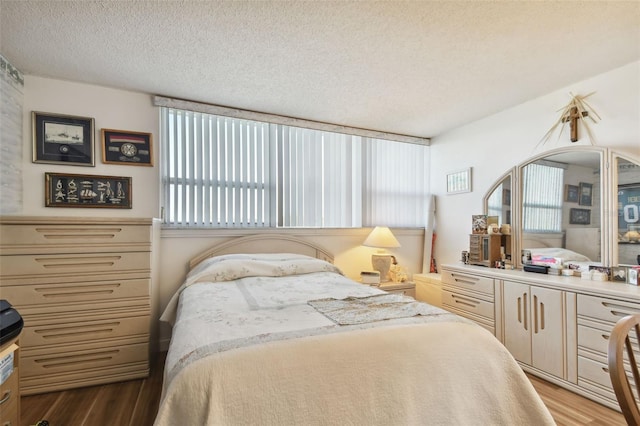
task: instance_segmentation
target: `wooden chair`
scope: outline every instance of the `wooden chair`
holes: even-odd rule
[[[640,411],[625,368],[624,352],[626,351],[628,364],[631,369],[634,381],[635,388],[640,390],[640,376],[636,359],[631,341],[631,337],[635,337],[636,342],[640,342],[640,314],[626,316],[618,321],[612,331],[609,342],[608,351],[608,358],[609,372],[614,390],[622,412],[628,424],[636,426],[640,425]]]

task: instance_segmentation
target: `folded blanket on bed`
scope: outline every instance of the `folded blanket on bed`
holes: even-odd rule
[[[390,293],[363,297],[349,297],[345,299],[329,298],[309,301],[308,304],[337,324],[342,325],[360,324],[377,321],[418,316],[441,315],[448,312],[434,306],[419,302],[412,298],[399,294]]]

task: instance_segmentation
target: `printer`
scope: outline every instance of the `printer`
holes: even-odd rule
[[[0,299],[0,345],[1,345],[18,335],[19,335],[23,327],[24,322],[20,314],[12,306],[7,300]]]

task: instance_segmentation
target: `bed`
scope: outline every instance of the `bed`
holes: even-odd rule
[[[461,317],[403,295],[393,294],[349,280],[333,264],[330,252],[292,236],[267,235],[240,238],[208,250],[192,260],[187,277],[163,313],[162,320],[173,324],[172,338],[167,355],[162,395],[155,425],[313,425],[336,424],[365,425],[413,424],[500,424],[537,425],[554,424],[549,412],[512,356],[489,332]]]
[[[569,228],[563,233],[524,233],[522,246],[524,251],[530,252],[534,264],[548,265],[555,264],[561,264],[580,271],[588,271],[590,266],[602,264],[598,261],[593,260],[600,258],[600,250],[599,229],[581,229]]]

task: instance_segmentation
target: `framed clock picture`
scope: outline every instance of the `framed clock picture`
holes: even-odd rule
[[[148,133],[107,129],[102,129],[101,131],[103,150],[103,162],[109,164],[119,164],[145,166],[153,166],[152,138],[152,134]]]

